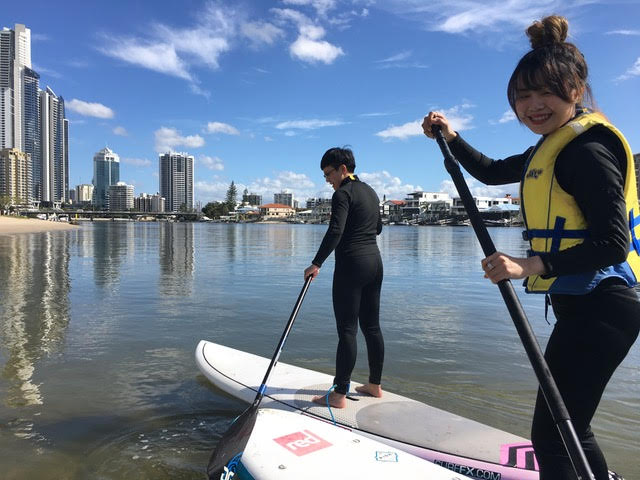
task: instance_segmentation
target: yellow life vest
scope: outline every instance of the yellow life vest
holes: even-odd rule
[[[613,132],[623,145],[626,156],[626,165],[624,192],[631,248],[625,262],[591,272],[546,278],[536,275],[528,277],[525,288],[528,293],[548,293],[581,294],[587,293],[597,286],[599,282],[608,277],[618,277],[624,279],[629,286],[635,285],[640,277],[640,215],[637,192],[634,159],[629,145],[622,133],[597,113],[586,113],[577,117],[543,139],[533,152],[526,167],[521,184],[521,195],[526,228],[523,236],[530,242],[531,248],[530,254],[534,256],[538,252],[557,252],[582,243],[589,235],[588,225],[574,198],[560,187],[554,172],[555,163],[559,154],[569,142],[592,127],[598,125],[604,126]]]

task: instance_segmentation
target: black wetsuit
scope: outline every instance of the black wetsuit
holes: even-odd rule
[[[590,424],[608,381],[635,341],[640,330],[640,304],[636,291],[617,278],[604,279],[592,292],[582,295],[550,294],[553,310],[557,320],[545,351],[545,358],[562,396],[593,472],[597,480],[608,480],[606,460],[593,435]],[[617,263],[621,253],[625,256],[629,249],[629,235],[623,189],[625,181],[626,157],[618,139],[604,127],[593,127],[570,142],[558,155],[554,169],[559,185],[574,197],[588,224],[589,236],[583,243],[565,250],[540,255],[548,273],[543,278],[590,271]],[[539,390],[532,425],[532,438],[542,480],[564,480],[577,478],[543,396]],[[469,173],[484,183],[497,185],[520,181],[531,149],[503,160],[491,160],[472,148],[458,135],[449,145],[453,153]]]
[[[351,376],[356,361],[357,349],[356,339],[358,320],[366,341],[370,376],[369,383],[380,384],[384,357],[384,345],[379,323],[379,310],[381,286],[383,277],[383,267],[376,239],[382,228],[379,210],[379,199],[372,188],[353,175],[343,181],[332,197],[332,210],[330,224],[319,249],[312,263],[320,268],[329,255],[335,250],[335,266],[332,291],[334,311],[339,339],[336,357],[336,375],[334,381],[336,392],[346,394],[348,390]]]

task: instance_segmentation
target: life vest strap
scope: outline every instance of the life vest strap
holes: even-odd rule
[[[552,243],[549,252],[557,252],[560,248],[560,243],[562,239],[571,239],[586,238],[590,235],[587,229],[579,229],[565,230],[564,226],[567,218],[558,216],[553,229],[532,229],[523,231],[523,239],[527,240],[531,240],[534,238],[552,238]]]
[[[636,253],[640,254],[640,238],[639,240],[635,233],[635,229],[640,223],[640,215],[635,217],[633,208],[631,208],[629,214],[629,227],[631,235],[631,249],[636,251]]]

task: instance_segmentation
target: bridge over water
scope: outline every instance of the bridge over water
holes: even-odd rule
[[[114,220],[118,219],[137,220],[164,220],[187,221],[197,221],[201,219],[204,214],[197,212],[150,212],[128,211],[103,211],[73,210],[40,209],[36,211],[25,211],[21,212],[22,215],[34,218],[42,214],[46,215],[47,219],[54,216],[68,215],[69,220],[80,219],[90,220],[99,219],[109,219]]]

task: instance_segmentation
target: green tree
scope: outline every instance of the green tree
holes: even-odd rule
[[[202,208],[202,212],[209,218],[214,219],[224,215],[227,215],[229,212],[228,204],[225,202],[209,202]]]
[[[225,202],[227,205],[229,211],[234,211],[236,206],[237,196],[237,188],[233,180],[232,181],[227,191],[226,196]]]
[[[0,210],[4,210],[8,208],[12,205],[12,197],[8,195],[0,195]]]

